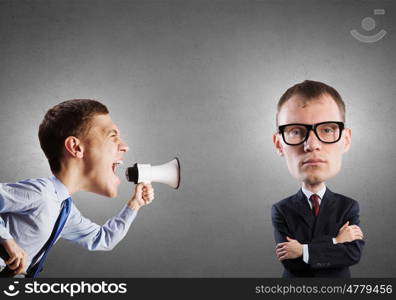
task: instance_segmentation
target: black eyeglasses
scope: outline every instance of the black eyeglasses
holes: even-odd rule
[[[311,130],[315,133],[316,137],[322,142],[328,144],[335,143],[339,141],[341,137],[342,131],[344,128],[344,122],[328,121],[310,125],[297,123],[282,125],[278,127],[278,131],[282,136],[284,142],[288,145],[299,145],[303,143],[308,139],[310,131]]]

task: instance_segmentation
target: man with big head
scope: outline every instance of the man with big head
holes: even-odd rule
[[[362,250],[364,245],[363,234],[359,226],[359,206],[357,201],[342,195],[334,193],[325,185],[326,181],[336,175],[341,169],[343,154],[349,150],[351,142],[351,129],[344,127],[345,119],[345,105],[339,93],[333,88],[321,82],[307,80],[288,89],[279,100],[276,121],[278,130],[273,136],[273,140],[277,153],[285,158],[289,172],[294,177],[301,183],[302,187],[296,194],[284,199],[273,205],[272,210],[272,217],[276,246],[276,256],[282,263],[284,267],[283,277],[351,277],[349,266],[356,264],[360,261]]]
[[[40,144],[49,162],[53,175],[49,178],[30,179],[13,183],[0,183],[0,243],[2,247],[4,259],[0,259],[0,277],[8,277],[18,274],[25,274],[29,277],[37,277],[47,254],[58,236],[54,234],[59,228],[60,236],[90,250],[111,250],[126,234],[139,209],[154,199],[153,189],[150,184],[137,184],[131,198],[118,214],[100,226],[83,217],[71,200],[71,195],[79,191],[86,191],[113,198],[117,196],[120,180],[115,173],[117,166],[122,163],[124,153],[128,151],[128,145],[121,139],[119,130],[110,117],[107,107],[98,101],[87,99],[77,99],[63,102],[51,108],[46,114],[39,128],[39,136]],[[63,225],[56,225],[63,222]]]

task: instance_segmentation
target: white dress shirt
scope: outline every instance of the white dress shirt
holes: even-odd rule
[[[310,200],[311,195],[315,194],[319,196],[319,204],[320,206],[321,202],[326,190],[326,186],[324,185],[322,189],[316,193],[312,193],[314,192],[308,190],[303,187],[302,186],[302,191],[307,198],[308,203],[312,211],[312,204]],[[307,244],[303,244],[303,261],[308,264],[309,262],[309,255],[308,246]],[[335,243],[335,239],[333,237],[333,243]]]

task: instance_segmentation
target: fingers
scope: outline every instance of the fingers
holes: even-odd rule
[[[355,225],[350,225],[349,227],[353,229],[357,229],[361,230],[359,226]]]
[[[285,260],[289,258],[287,254],[280,256],[279,259],[281,261]]]
[[[151,184],[149,183],[143,183],[143,189],[144,191],[148,191],[153,190],[153,188]]]
[[[139,209],[139,208],[152,202],[154,198],[154,190],[151,184],[149,183],[139,183],[135,188],[135,193],[129,205],[133,208],[135,209]]]
[[[358,228],[354,228],[353,231],[353,237],[356,239],[363,239],[364,236],[362,231],[361,231],[359,227]]]
[[[276,251],[276,254],[279,259],[282,255],[283,256],[288,253],[288,251],[284,249],[280,251]]]
[[[143,190],[143,195],[142,193],[143,199],[147,202],[151,202],[154,198],[154,191],[151,185],[150,186],[144,187]]]
[[[351,230],[355,232],[359,232],[362,233],[361,229],[359,228],[361,227],[355,226],[350,226]]]
[[[20,257],[17,257],[13,260],[14,261],[7,266],[12,270],[16,270],[19,267],[21,262],[21,258]]]
[[[27,257],[26,253],[23,252],[18,255],[13,257],[7,261],[6,260],[6,264],[9,268],[9,269],[13,270],[15,274],[19,274],[24,272],[27,266]]]
[[[358,240],[356,239],[361,240],[363,239],[363,235],[359,234],[358,234],[354,236],[354,240]]]
[[[278,260],[280,260],[281,261],[289,258],[289,253],[286,249],[282,249],[282,250],[276,252],[276,253]]]
[[[17,268],[14,273],[17,274],[19,274],[24,273],[24,272],[27,268],[27,258],[25,255],[21,260],[18,270]]]
[[[17,258],[17,256],[15,255],[12,256],[11,255],[7,261],[5,261],[6,266],[7,265],[9,265],[12,264]]]
[[[144,184],[144,186],[142,190],[142,197],[146,205],[152,202],[154,198],[154,190],[151,184]]]
[[[288,256],[289,250],[288,246],[290,242],[283,242],[285,243],[280,243],[276,245],[276,255],[279,260],[283,260],[288,259]]]
[[[350,225],[352,226],[348,226],[345,230],[346,237],[345,241],[350,242],[354,241],[355,240],[359,240],[363,239],[364,235],[359,226],[355,225]]]
[[[345,230],[343,229],[349,228],[354,229],[361,230],[359,226],[357,225],[348,225],[349,223],[349,221],[347,222],[342,226],[340,230]]]
[[[294,240],[288,237],[286,239],[290,241],[277,244],[276,247],[276,255],[278,259],[280,261],[288,259],[293,259],[299,257],[303,255],[302,247],[297,240]]]
[[[276,250],[276,255],[279,260],[283,260],[287,258],[288,252],[285,248],[281,248]]]
[[[276,248],[276,251],[277,253],[283,251],[285,251],[287,249],[287,245],[278,246],[279,245],[279,243]],[[283,244],[285,244],[284,242]]]
[[[287,242],[282,242],[284,243],[279,243],[276,245],[276,249],[280,248],[286,245],[287,244],[289,243]]]
[[[7,253],[9,257],[5,262],[8,267],[9,267],[12,271],[13,269],[15,274],[19,274],[25,270],[27,265],[27,255],[25,251],[16,243],[14,239],[3,240],[2,244]]]
[[[357,236],[362,238],[363,237],[363,233],[360,227],[356,225],[351,225],[347,228],[351,231],[352,235]]]
[[[287,249],[285,248],[279,248],[281,249],[277,249],[276,252],[277,255],[286,253],[287,251]]]

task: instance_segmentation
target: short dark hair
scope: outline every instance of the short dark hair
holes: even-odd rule
[[[287,101],[294,95],[300,95],[306,99],[306,101],[310,101],[314,99],[319,97],[324,94],[331,96],[336,103],[340,111],[343,122],[345,122],[345,110],[346,112],[345,104],[340,95],[336,89],[322,82],[309,80],[306,80],[287,89],[278,102],[277,108],[276,121],[276,125],[278,125],[278,116],[282,106]]]
[[[41,147],[47,157],[52,172],[55,174],[59,172],[61,168],[61,160],[63,153],[65,139],[70,136],[80,137],[85,135],[90,127],[90,122],[93,116],[100,114],[108,114],[109,112],[106,106],[96,100],[86,99],[73,99],[62,102],[56,105],[47,111],[39,127],[38,135]]]

